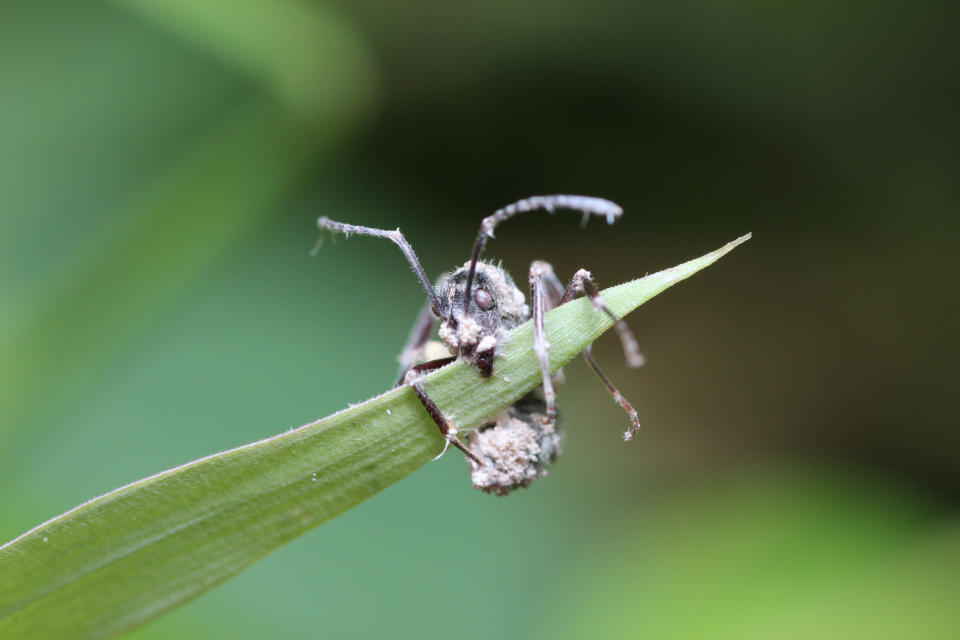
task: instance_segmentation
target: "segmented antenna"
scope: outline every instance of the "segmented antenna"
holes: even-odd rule
[[[325,216],[321,216],[316,223],[321,231],[328,231],[332,233],[343,233],[347,238],[351,234],[363,235],[388,239],[397,245],[403,253],[412,269],[424,288],[435,315],[439,316],[440,309],[439,300],[414,251],[399,229],[393,230],[385,230],[362,226],[353,225],[334,221]],[[314,255],[323,242],[323,234],[312,252]]]
[[[484,219],[474,246],[460,308],[462,314],[466,313],[471,297],[471,289],[478,260],[488,238],[494,238],[493,231],[498,224],[519,213],[537,210],[545,210],[552,213],[557,209],[565,209],[582,212],[585,216],[596,215],[605,217],[611,226],[622,213],[622,208],[613,202],[601,198],[575,195],[548,195],[525,198],[500,209]]]

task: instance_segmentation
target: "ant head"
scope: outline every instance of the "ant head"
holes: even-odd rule
[[[463,301],[470,262],[439,279],[436,286],[441,321],[440,336],[450,349],[463,353],[486,352],[494,348],[502,334],[524,322],[529,316],[529,310],[523,294],[516,286],[509,274],[501,267],[482,262],[477,262],[468,302],[464,308]]]

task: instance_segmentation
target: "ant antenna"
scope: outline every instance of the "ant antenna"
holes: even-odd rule
[[[424,288],[434,314],[439,317],[440,304],[436,294],[415,253],[399,229],[393,230],[385,230],[336,222],[322,215],[316,222],[321,231],[328,231],[332,233],[342,233],[346,236],[354,234],[388,239],[398,246],[403,253],[412,269]],[[314,254],[323,242],[323,234],[312,252]]]
[[[471,297],[471,289],[478,260],[488,238],[493,238],[496,225],[519,213],[537,210],[545,210],[552,213],[557,209],[565,209],[583,212],[585,220],[590,214],[606,217],[607,223],[612,225],[622,213],[622,208],[613,202],[601,198],[575,195],[550,195],[546,196],[534,196],[520,200],[498,210],[483,220],[474,246],[460,308],[461,315],[466,313]]]

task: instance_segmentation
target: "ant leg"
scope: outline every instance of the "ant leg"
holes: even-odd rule
[[[440,307],[438,298],[415,253],[399,229],[393,230],[385,230],[337,222],[331,220],[325,216],[321,216],[316,223],[322,231],[329,231],[333,233],[343,233],[346,237],[353,233],[367,236],[385,238],[395,243],[403,252],[414,272],[420,281],[428,297],[434,315],[439,316]],[[311,254],[315,255],[322,243],[324,238],[322,234]]]
[[[595,308],[605,313],[614,320],[617,331],[620,336],[626,358],[629,366],[638,367],[644,364],[644,360],[636,340],[623,320],[616,317],[606,304],[593,282],[590,273],[581,268],[574,276],[558,303],[557,307],[570,301],[581,287],[591,300]],[[632,428],[623,434],[623,439],[627,441],[631,440],[640,428],[639,420],[636,412],[632,406],[622,395],[603,372],[592,356],[592,343],[584,349],[583,354],[585,359],[611,394],[613,398],[627,413],[632,423]]]
[[[474,246],[459,311],[465,315],[472,296],[471,289],[478,260],[488,238],[494,237],[494,229],[500,223],[519,213],[537,210],[545,210],[552,213],[555,209],[566,209],[583,212],[585,219],[590,215],[604,216],[610,225],[622,214],[622,208],[610,201],[601,198],[573,195],[549,195],[545,196],[535,196],[518,201],[498,210],[483,220]]]
[[[468,448],[457,438],[458,428],[445,417],[433,401],[427,395],[419,378],[413,378],[409,383],[417,397],[437,426],[446,441],[444,448],[440,455],[444,453],[450,444],[458,448],[470,459],[482,467],[484,463]]]
[[[644,364],[645,358],[640,352],[638,343],[624,321],[616,317],[607,305],[593,283],[590,272],[580,268],[574,276],[560,300],[557,307],[570,301],[579,289],[582,288],[593,304],[595,308],[607,314],[614,322],[615,328],[621,340],[628,367],[637,368]]]
[[[421,309],[413,326],[403,350],[398,358],[400,365],[396,385],[402,384],[406,374],[420,355],[424,346],[429,340],[434,328],[436,320],[431,310],[429,301]]]
[[[613,397],[614,401],[618,404],[626,411],[632,422],[632,428],[623,434],[624,441],[629,441],[637,434],[640,429],[640,423],[636,412],[632,406],[622,395],[602,371],[592,356],[591,352],[592,348],[592,343],[584,349],[583,354],[585,359],[601,380]]]
[[[534,261],[531,265],[529,275],[534,333],[534,351],[540,363],[546,408],[544,422],[549,424],[556,421],[556,396],[549,364],[548,350],[550,346],[545,334],[544,319],[545,313],[553,307],[553,301],[563,290],[550,265],[542,261]],[[554,297],[550,296],[546,288],[553,288]]]
[[[458,356],[450,356],[448,357],[432,360],[412,366],[405,374],[403,381],[409,385],[420,378],[424,373],[441,368],[455,361]]]

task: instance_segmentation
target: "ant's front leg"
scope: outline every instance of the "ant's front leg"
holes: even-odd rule
[[[475,353],[473,361],[478,370],[479,375],[484,378],[490,378],[493,374],[493,363],[495,355],[494,349],[491,348],[483,351],[479,351]]]
[[[590,272],[581,268],[574,276],[560,300],[557,307],[570,301],[581,288],[590,299],[596,309],[607,314],[614,321],[614,325],[621,339],[625,355],[629,366],[638,367],[644,363],[644,358],[639,349],[638,343],[624,321],[616,317],[598,291],[592,280]],[[632,428],[623,434],[623,440],[630,441],[640,429],[640,423],[636,412],[632,406],[622,395],[600,368],[592,356],[591,350],[592,344],[584,349],[583,354],[585,359],[601,380],[613,397],[614,401],[626,411],[632,423]]]
[[[584,269],[580,269],[575,274],[557,305],[560,306],[570,301],[577,292],[582,289],[592,302],[595,308],[609,316],[614,322],[614,326],[621,340],[625,356],[629,367],[638,368],[644,364],[645,359],[639,349],[639,345],[624,321],[618,318],[610,309],[598,291],[592,280],[590,272]]]
[[[484,463],[472,451],[461,442],[457,436],[459,429],[445,417],[437,406],[424,390],[422,383],[422,376],[424,372],[442,367],[454,361],[457,357],[452,357],[435,360],[411,367],[405,378],[405,383],[410,385],[418,399],[437,426],[446,441],[444,448],[437,457],[438,458],[445,453],[450,444],[461,450],[467,457],[482,467]]]

